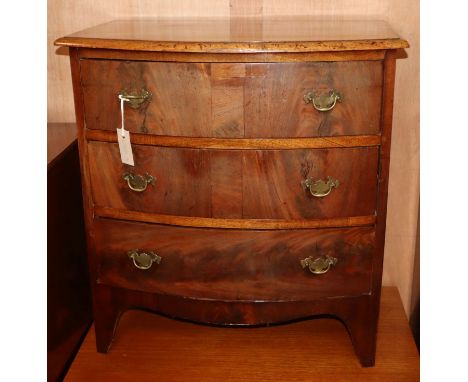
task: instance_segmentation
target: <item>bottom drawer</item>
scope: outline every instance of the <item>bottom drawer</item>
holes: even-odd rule
[[[189,228],[96,219],[93,231],[97,260],[97,283],[129,289],[199,299],[261,301],[303,301],[336,296],[353,296],[369,293],[371,286],[372,258],[375,247],[375,235],[373,227],[333,229],[258,231]],[[161,261],[148,262],[149,256],[141,253],[152,251]],[[317,258],[328,259],[321,264],[312,260]],[[140,250],[130,258],[129,251]],[[315,275],[312,271],[325,273]],[[307,262],[300,261],[310,257]]]

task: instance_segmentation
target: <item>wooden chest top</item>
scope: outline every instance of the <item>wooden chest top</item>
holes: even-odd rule
[[[88,48],[172,52],[208,52],[212,53],[267,52],[316,52],[395,49],[408,47],[408,42],[402,39],[383,21],[337,21],[318,19],[308,17],[275,19],[271,18],[192,19],[141,19],[117,20],[81,31],[57,40],[55,45]]]

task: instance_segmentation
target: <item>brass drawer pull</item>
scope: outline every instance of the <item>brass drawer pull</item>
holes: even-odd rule
[[[311,91],[304,95],[304,99],[305,103],[312,103],[315,109],[321,112],[331,111],[335,106],[337,102],[341,102],[342,98],[341,94],[334,90],[327,93],[323,93],[319,95],[315,91]]]
[[[131,92],[126,90],[122,90],[117,94],[128,101],[129,105],[134,109],[136,109],[140,108],[142,104],[146,102],[151,100],[152,95],[149,91],[145,89],[141,89],[140,92],[133,91]]]
[[[132,190],[136,192],[142,192],[146,190],[148,184],[154,184],[155,180],[154,177],[146,173],[144,176],[142,175],[130,173],[126,173],[123,175],[123,179],[127,181],[128,187]]]
[[[329,271],[331,267],[336,265],[338,260],[335,258],[328,255],[324,257],[319,257],[314,259],[312,256],[305,258],[307,259],[300,260],[300,264],[304,269],[308,267],[309,271],[314,274],[323,274]]]
[[[143,251],[140,252],[138,249],[128,251],[128,257],[133,260],[134,265],[139,269],[145,270],[150,269],[153,263],[160,264],[162,258],[158,255],[150,251],[147,252]]]
[[[309,190],[312,196],[320,198],[324,197],[330,194],[333,188],[337,188],[339,185],[339,181],[328,176],[326,181],[322,180],[323,179],[313,180],[311,177],[305,180],[301,183],[304,188]]]

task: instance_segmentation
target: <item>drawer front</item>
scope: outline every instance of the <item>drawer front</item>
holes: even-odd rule
[[[126,107],[126,126],[131,132],[175,136],[212,137],[301,137],[379,134],[382,82],[382,63],[378,61],[326,62],[257,64],[137,62],[104,60],[81,60],[81,78],[83,90],[86,126],[90,129],[114,130],[120,126],[120,114],[118,94],[122,90],[139,92],[142,88],[152,93],[151,100],[134,109]],[[338,91],[342,98],[331,111],[318,111],[312,102],[306,103],[303,97],[313,91],[319,96],[332,90]],[[316,105],[326,109],[333,104],[316,98]]]
[[[378,147],[327,149],[267,150],[203,150],[133,145],[135,167],[122,165],[117,143],[90,142],[88,146],[92,192],[95,205],[105,207],[169,215],[216,218],[291,219],[326,218],[373,215],[375,211],[377,180]],[[330,193],[324,197],[313,196],[310,188],[303,188],[305,179],[326,180],[329,175],[340,183],[329,188]],[[150,174],[155,180],[153,184],[149,184],[143,192],[133,191],[123,176],[129,172],[138,175]]]
[[[98,283],[136,290],[194,298],[233,300],[301,301],[336,296],[352,296],[369,293],[371,286],[372,254],[375,249],[375,235],[372,227],[342,229],[257,231],[223,230],[186,228],[104,220],[95,220],[94,236],[96,245],[98,270]],[[324,274],[312,274],[308,267],[303,268],[300,261],[309,258],[327,257],[338,260]],[[160,262],[146,262],[141,252],[151,252],[160,257]],[[140,257],[135,255],[131,258],[128,252],[137,249]]]

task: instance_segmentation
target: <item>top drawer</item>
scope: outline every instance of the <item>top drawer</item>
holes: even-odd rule
[[[263,64],[257,63],[184,63],[95,60],[81,60],[81,78],[83,90],[86,127],[90,129],[114,130],[121,125],[118,93],[123,90],[139,93],[143,88],[151,93],[151,99],[136,109],[127,106],[125,117],[126,128],[132,132],[174,136],[240,138],[260,138],[301,137],[379,134],[380,125],[381,95],[383,70],[381,61],[320,62]],[[329,111],[319,111],[315,107],[327,109],[333,105],[333,99],[328,100],[315,98],[315,102],[306,103],[304,98],[307,94],[326,95],[333,90],[340,94],[341,100]]]

